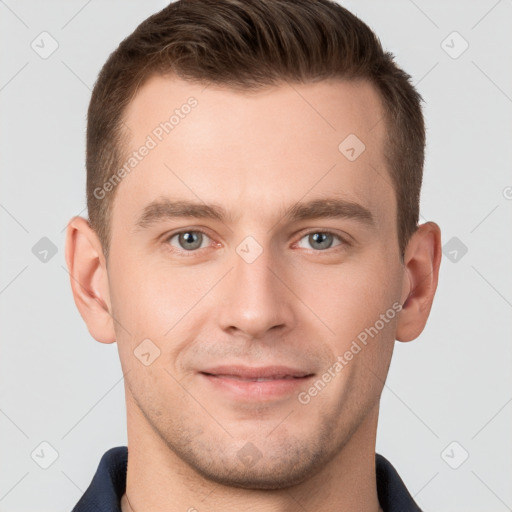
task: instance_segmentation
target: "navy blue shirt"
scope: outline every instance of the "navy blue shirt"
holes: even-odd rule
[[[71,512],[121,512],[120,502],[126,487],[126,479],[128,452],[127,446],[120,446],[108,450],[102,457],[92,481],[82,497]],[[376,472],[378,500],[384,512],[422,512],[409,493],[397,472],[388,460],[381,455],[376,453]]]

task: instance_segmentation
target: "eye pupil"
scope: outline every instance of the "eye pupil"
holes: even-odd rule
[[[309,241],[312,247],[315,247],[315,244],[317,244],[316,248],[324,249],[329,248],[332,244],[332,235],[328,233],[315,233],[309,235]]]
[[[191,250],[196,249],[200,247],[202,242],[202,234],[197,232],[184,232],[179,235],[179,242],[182,247],[187,250]]]

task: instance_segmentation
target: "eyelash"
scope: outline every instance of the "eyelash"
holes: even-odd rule
[[[305,237],[311,234],[318,233],[331,235],[341,242],[337,245],[323,250],[307,249],[306,250],[318,253],[331,253],[346,246],[350,246],[351,244],[348,240],[337,233],[328,229],[324,230],[314,229],[302,234],[297,243]],[[208,238],[212,239],[206,232],[200,229],[186,229],[173,233],[165,238],[164,242],[171,252],[175,253],[175,252],[179,253],[185,257],[195,256],[201,249],[205,249],[209,247],[187,251],[183,249],[178,249],[170,245],[170,241],[175,237],[188,232],[196,233],[200,233]]]

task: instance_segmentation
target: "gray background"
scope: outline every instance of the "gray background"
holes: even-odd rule
[[[376,450],[389,458],[424,511],[500,512],[512,509],[512,403],[511,284],[512,134],[512,0],[451,1],[401,0],[383,2],[358,0],[343,3],[370,25],[413,78],[425,100],[428,146],[421,210],[422,218],[440,223],[445,247],[438,291],[427,328],[416,342],[398,343],[383,395]],[[102,454],[110,447],[127,444],[122,374],[115,345],[102,345],[91,338],[74,305],[64,259],[65,225],[73,214],[85,215],[85,181],[84,158],[85,116],[91,89],[99,69],[111,51],[143,19],[167,4],[163,1],[0,1],[0,218],[2,238],[0,264],[0,325],[2,330],[0,368],[0,511],[69,511],[90,483]],[[50,55],[44,55],[57,43],[59,47]]]

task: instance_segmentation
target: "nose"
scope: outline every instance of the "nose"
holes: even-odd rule
[[[222,288],[217,296],[220,303],[217,309],[219,326],[225,331],[252,339],[260,339],[268,335],[269,331],[273,330],[275,334],[282,334],[293,327],[294,317],[291,300],[293,296],[286,286],[286,273],[278,255],[273,255],[270,249],[264,249],[260,255],[253,261],[247,260],[237,252],[233,254],[231,270],[222,283]]]

